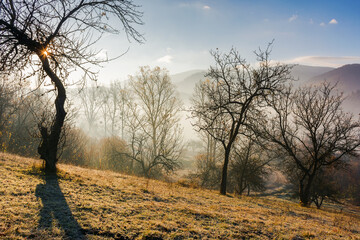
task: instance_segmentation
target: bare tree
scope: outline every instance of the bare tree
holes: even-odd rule
[[[104,86],[103,86],[98,89],[99,91],[99,100],[100,100],[98,104],[99,104],[100,108],[99,108],[102,119],[100,122],[102,126],[103,124],[104,136],[107,137],[108,135],[108,124],[110,112],[111,105],[111,101],[108,88]]]
[[[200,186],[203,187],[210,189],[219,189],[219,181],[221,177],[221,165],[218,164],[222,162],[220,162],[216,159],[212,158],[207,154],[201,154],[201,153],[195,156],[195,165],[196,169],[194,174],[191,175],[191,177],[195,177],[199,182]]]
[[[227,54],[221,54],[217,51],[211,53],[215,61],[215,66],[211,66],[206,75],[207,79],[203,82],[197,85],[193,99],[193,105],[190,110],[192,117],[197,120],[193,124],[198,131],[205,131],[223,146],[225,152],[222,173],[220,192],[222,194],[226,194],[228,165],[233,145],[239,134],[244,131],[246,126],[257,119],[257,115],[266,104],[267,99],[271,96],[278,93],[282,88],[282,84],[290,78],[290,66],[270,63],[269,57],[271,43],[265,51],[260,50],[255,53],[259,63],[259,67],[252,67],[243,59],[234,48]]]
[[[300,202],[304,206],[309,206],[316,190],[314,187],[319,180],[320,174],[327,168],[341,163],[344,156],[349,155],[356,155],[360,144],[360,122],[354,120],[352,115],[343,112],[341,108],[344,99],[341,94],[334,94],[335,87],[326,82],[318,86],[303,87],[294,92],[289,88],[286,94],[274,98],[272,102],[273,109],[275,110],[275,117],[267,124],[263,123],[260,128],[259,134],[276,144],[279,148],[279,151],[283,151],[287,156],[283,163],[287,173],[298,181]]]
[[[19,94],[19,87],[15,85],[12,81],[9,76],[4,75],[0,75],[0,144],[3,145],[3,137],[7,135],[7,129],[9,125],[10,120],[17,109],[18,109],[19,101],[17,101],[17,98],[21,96],[21,94]],[[4,149],[4,146],[1,146],[2,149]]]
[[[97,52],[90,49],[100,38],[104,32],[116,33],[120,31],[116,26],[124,30],[129,38],[141,41],[143,36],[134,28],[134,24],[141,24],[141,14],[131,0],[81,0],[77,1],[65,0],[61,1],[49,0],[30,0],[26,1],[4,0],[0,2],[0,46],[2,50],[0,54],[0,71],[5,72],[23,72],[23,78],[27,78],[37,74],[41,83],[49,77],[57,94],[55,102],[56,114],[49,129],[44,126],[39,126],[43,138],[38,150],[41,159],[45,160],[47,171],[54,172],[56,168],[58,143],[66,114],[64,107],[66,96],[65,86],[70,83],[68,77],[74,71],[82,71],[84,77],[95,79],[96,75],[92,67],[108,60],[100,58]],[[112,25],[111,17],[115,17],[120,23],[119,25]]]
[[[179,113],[181,105],[176,95],[174,86],[171,82],[167,71],[158,67],[151,69],[148,67],[141,67],[138,75],[130,77],[130,84],[134,98],[129,104],[130,112],[128,123],[131,129],[129,142],[132,153],[131,158],[141,166],[142,172],[146,177],[153,177],[156,171],[163,170],[168,171],[172,171],[179,165],[178,160],[180,156],[182,148],[181,137],[181,130],[179,124]]]
[[[88,127],[88,135],[92,135],[96,126],[96,122],[98,119],[98,113],[100,109],[101,105],[100,101],[99,90],[94,84],[93,86],[88,86],[84,88],[80,91],[78,95],[80,99],[82,112],[86,120]]]

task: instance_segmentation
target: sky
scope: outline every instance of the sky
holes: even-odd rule
[[[233,46],[240,52],[241,56],[251,63],[255,63],[254,50],[266,47],[268,43],[274,40],[271,56],[272,60],[289,63],[319,66],[339,67],[345,64],[360,63],[360,0],[354,0],[304,0],[300,1],[290,0],[188,0],[134,0],[135,4],[140,5],[139,10],[143,12],[143,18],[144,25],[135,27],[142,33],[145,39],[144,43],[140,44],[133,40],[129,42],[124,33],[117,35],[105,35],[97,47],[110,57],[118,56],[125,52],[123,56],[104,65],[99,74],[99,82],[106,82],[127,79],[128,75],[135,75],[140,66],[148,65],[151,67],[158,66],[167,68],[171,74],[197,69],[207,69],[214,63],[209,51],[217,49],[222,52],[228,52]]]

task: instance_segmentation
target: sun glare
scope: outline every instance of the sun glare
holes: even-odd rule
[[[50,53],[46,50],[43,50],[43,55],[47,57],[49,54]]]

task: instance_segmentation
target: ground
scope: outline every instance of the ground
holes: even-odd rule
[[[168,183],[140,178],[107,171],[95,170],[59,164],[58,176],[45,176],[39,169],[40,161],[7,154],[0,154],[0,239],[168,239],[360,239],[360,208],[348,206],[329,207],[319,210],[315,208],[303,208],[296,202],[271,196],[261,197],[245,197],[223,196],[213,191],[185,187],[178,183]]]

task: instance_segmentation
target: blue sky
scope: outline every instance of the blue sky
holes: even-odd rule
[[[123,80],[130,74],[135,74],[139,66],[145,65],[166,67],[171,74],[194,69],[206,69],[213,62],[208,50],[217,48],[221,51],[227,52],[232,46],[237,48],[243,57],[251,63],[255,61],[253,51],[260,47],[266,47],[267,43],[275,39],[272,54],[272,60],[290,63],[296,63],[308,65],[337,67],[349,63],[360,63],[360,0],[300,1],[290,0],[253,0],[249,1],[221,0],[195,0],[191,1],[179,0],[133,0],[136,4],[141,5],[140,10],[144,12],[143,20],[145,24],[138,27],[139,31],[144,34],[146,40],[142,45],[133,41],[129,43],[123,35],[116,36],[108,35],[99,43],[99,47],[110,56],[116,56],[130,48],[124,56],[104,66],[99,77],[101,82],[118,79]]]

